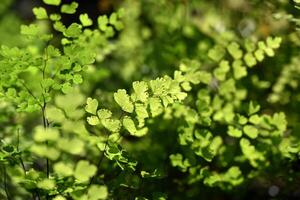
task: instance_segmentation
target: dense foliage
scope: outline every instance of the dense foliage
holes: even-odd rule
[[[14,0],[1,0],[0,8],[0,199],[16,200],[29,199],[39,200],[46,199],[62,200],[143,199],[300,199],[300,166],[300,91],[299,87],[300,75],[299,58],[300,36],[298,32],[300,1],[218,0],[209,1],[199,0],[137,0],[112,1],[113,12],[108,11],[96,17],[80,7],[87,3],[56,0],[44,0],[32,8],[34,19],[21,17]]]

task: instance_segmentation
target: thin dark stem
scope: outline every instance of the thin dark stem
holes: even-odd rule
[[[97,177],[99,175],[100,171],[101,164],[104,158],[106,149],[108,144],[109,139],[109,135],[111,135],[104,130],[106,134],[107,137],[106,140],[104,148],[104,150],[103,150],[99,160],[97,164],[97,171],[95,175],[91,178],[89,185],[91,185],[93,182],[96,176]],[[125,114],[125,112],[122,112],[119,118],[119,121]],[[122,135],[120,133],[120,137],[115,141],[117,142],[121,139]]]
[[[23,161],[21,157],[19,157],[19,160],[21,165],[24,172],[24,175],[26,175],[26,169]]]
[[[108,143],[108,139],[107,139],[105,144],[104,149],[102,152],[102,154],[97,164],[97,168],[99,169],[104,158],[105,153]]]
[[[26,169],[24,163],[22,159],[21,155],[20,153],[19,160],[19,161],[21,165],[24,172],[24,175],[26,175]],[[18,129],[17,132],[17,152],[19,152],[19,148],[20,134],[20,129]]]
[[[46,161],[47,169],[47,178],[49,178],[49,173],[50,175],[49,170],[50,166],[49,165],[49,160],[48,157]]]
[[[47,94],[47,89],[45,88],[41,85],[43,92],[42,91],[43,103],[41,108],[42,110],[42,114],[43,126],[46,131],[49,126],[49,124],[46,115],[46,110],[47,104],[45,96],[46,92]],[[49,58],[48,57],[47,47],[49,43],[47,43],[46,46],[44,53],[44,61],[42,71],[42,77],[44,81],[46,77],[46,73],[47,63]],[[49,160],[50,159],[46,158],[46,175],[48,179],[50,176],[50,165]],[[46,198],[46,200],[49,200],[49,196],[47,193]],[[46,145],[48,146],[48,141],[46,141]],[[40,199],[39,195],[38,194],[38,199]]]
[[[45,73],[47,65],[48,59],[48,53],[47,48],[48,44],[47,42],[46,46],[44,54],[45,54],[44,63],[42,71],[43,79],[45,79]]]
[[[21,82],[22,86],[26,89],[29,94],[35,99],[37,104],[41,107],[42,107],[42,105],[39,101],[38,99],[33,93],[26,85],[22,80]]]
[[[19,147],[20,135],[20,131],[18,127],[17,132],[17,150],[19,153]]]
[[[46,103],[44,100],[44,104],[42,110],[43,125],[45,130],[47,129],[49,124],[48,123],[46,116]],[[47,157],[46,162],[46,173],[48,178],[49,178],[50,170],[49,171],[50,167],[49,164],[49,160]],[[48,142],[46,142],[46,145],[48,145]]]
[[[23,170],[24,174],[25,176],[27,171],[23,160],[21,154],[19,156],[19,161]],[[17,150],[19,153],[19,146],[20,136],[20,132],[18,131],[20,131],[18,128],[17,135]],[[33,200],[35,200],[35,196],[33,192],[31,192]]]
[[[97,166],[97,171],[95,175],[91,178],[89,185],[91,185],[93,182],[96,176],[100,175],[99,174],[101,164],[104,158],[105,152],[108,144],[109,138],[109,134],[107,134],[106,142],[105,143],[104,150],[103,150],[101,155],[100,156],[100,160],[99,158],[98,162],[96,166]]]
[[[43,95],[43,101],[42,114],[43,126],[46,131],[47,129],[49,126],[49,125],[46,115],[46,109],[47,105],[44,94]],[[48,179],[50,176],[50,165],[49,160],[50,159],[46,158],[46,175]],[[49,200],[49,196],[47,193],[46,198],[46,200]],[[48,141],[46,141],[46,145],[48,146]]]

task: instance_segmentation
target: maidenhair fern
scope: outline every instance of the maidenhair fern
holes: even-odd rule
[[[43,0],[44,5],[40,4],[32,9],[33,19],[30,24],[20,26],[20,34],[12,41],[0,42],[0,199],[52,199],[56,200],[147,199],[217,199],[225,198],[238,199],[248,198],[250,193],[256,199],[271,197],[286,198],[297,198],[297,182],[299,178],[297,166],[299,159],[299,115],[296,111],[299,106],[299,79],[298,54],[300,38],[295,28],[290,22],[298,22],[296,18],[286,13],[294,8],[298,9],[298,0],[291,5],[281,1],[266,5],[259,2],[227,3],[223,4],[212,1],[172,2],[161,0],[156,2],[127,0],[105,4],[101,1],[97,6],[107,15],[95,16],[83,8],[80,2],[66,2],[59,0]],[[6,0],[0,7],[0,15],[6,15],[13,0]],[[274,11],[274,18],[284,20],[277,23],[268,16]],[[1,30],[4,25],[0,19],[0,35],[7,37]],[[270,189],[280,187],[276,194]],[[116,11],[110,14],[108,7]]]

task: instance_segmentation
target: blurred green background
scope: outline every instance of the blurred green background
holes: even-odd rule
[[[263,113],[272,113],[276,111],[285,111],[289,124],[289,129],[299,138],[300,132],[300,114],[299,110],[300,102],[299,84],[300,76],[299,58],[300,36],[297,30],[299,11],[295,7],[295,2],[286,0],[163,0],[78,0],[79,6],[78,15],[63,15],[63,22],[67,25],[78,21],[79,13],[87,13],[96,22],[99,15],[109,14],[120,8],[125,8],[126,16],[123,20],[125,25],[124,30],[120,31],[111,39],[111,43],[104,48],[97,58],[97,64],[95,70],[85,72],[85,80],[81,92],[86,96],[92,96],[109,105],[112,100],[112,92],[120,88],[128,89],[133,81],[140,80],[148,80],[165,75],[172,75],[182,61],[187,60],[196,60],[204,66],[209,68],[212,64],[207,55],[209,50],[216,44],[224,45],[231,41],[242,42],[246,40],[256,41],[265,39],[269,36],[279,36],[283,38],[283,42],[275,57],[268,59],[249,72],[249,77],[240,84],[247,85],[248,97],[257,102],[264,108]],[[206,199],[209,195],[210,199],[300,199],[300,179],[296,179],[291,182],[286,182],[286,172],[293,169],[298,175],[300,162],[298,157],[284,169],[268,169],[263,178],[259,177],[252,182],[233,191],[224,192],[220,189],[206,187],[199,183],[190,188],[179,181],[187,175],[172,168],[169,169],[168,177],[159,182],[150,183],[148,188],[151,192],[151,187],[161,187],[170,194],[169,199],[177,199],[182,196],[186,199]],[[35,20],[32,10],[33,7],[43,5],[42,1],[24,0],[0,0],[0,45],[15,46],[27,46],[27,40],[19,34],[21,24],[27,24]],[[130,153],[150,164],[164,168],[167,156],[174,150],[172,144],[177,140],[172,138],[172,128],[165,133],[166,127],[172,127],[171,124],[165,124],[160,127],[152,127],[156,132],[142,141],[138,141],[134,138],[125,138],[124,144]],[[280,196],[273,198],[270,192],[274,185],[280,189]],[[46,6],[48,12],[57,12],[56,7]],[[33,122],[26,125],[28,130],[35,125],[34,117],[31,118]],[[236,192],[240,195],[233,197],[232,194]],[[197,91],[190,91],[196,97]],[[278,166],[282,167],[287,163],[283,162]],[[153,159],[149,154],[158,156]],[[181,195],[187,192],[191,195]],[[134,149],[130,144],[135,143]],[[57,40],[56,46],[60,45]],[[72,1],[62,1],[67,3]],[[283,81],[281,77],[285,77]]]

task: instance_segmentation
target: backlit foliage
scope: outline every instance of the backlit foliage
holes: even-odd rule
[[[298,198],[300,135],[299,111],[300,97],[298,84],[300,75],[299,60],[299,49],[300,41],[297,16],[299,1],[260,2],[255,0],[229,1],[169,1],[165,0],[149,1],[124,0],[111,14],[97,16],[96,20],[88,13],[79,13],[80,3],[57,0],[43,0],[43,4],[33,8],[32,13],[35,18],[31,23],[20,24],[21,19],[9,10],[13,0],[5,0],[0,6],[0,35],[0,164],[1,179],[0,199],[51,199],[58,200],[145,199],[224,199],[228,196],[232,199],[243,199],[250,195],[257,200],[277,195],[281,198]],[[67,24],[63,20],[65,15],[78,16],[77,20]],[[5,33],[10,22],[21,28],[17,30],[12,27]],[[273,194],[268,188],[280,188],[279,194]]]

